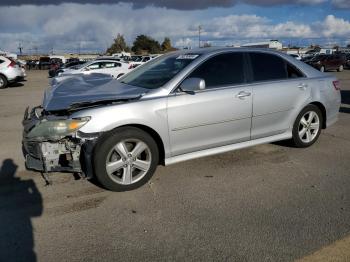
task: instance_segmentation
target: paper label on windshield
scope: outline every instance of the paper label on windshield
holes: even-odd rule
[[[195,55],[185,54],[183,55],[181,55],[176,58],[177,59],[188,59],[192,60],[196,59],[199,55]]]

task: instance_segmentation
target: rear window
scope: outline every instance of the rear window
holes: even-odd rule
[[[0,59],[0,64],[4,62],[5,61]]]
[[[253,81],[259,82],[260,81],[267,81],[280,80],[294,78],[305,77],[296,67],[289,63],[279,56],[265,53],[251,53],[250,56],[252,70],[253,76]]]

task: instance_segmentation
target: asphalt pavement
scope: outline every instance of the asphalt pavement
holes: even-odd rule
[[[269,144],[190,161],[166,167],[159,167],[155,175],[149,183],[138,190],[121,193],[108,192],[87,180],[78,180],[71,174],[55,173],[50,175],[54,185],[46,186],[39,174],[25,170],[21,150],[21,121],[25,107],[40,104],[43,92],[48,85],[47,71],[28,71],[27,81],[0,91],[0,261],[226,261],[350,261],[350,69],[341,73],[331,72],[341,79],[343,101],[338,123],[323,131],[316,145],[306,149],[298,149],[279,144]]]

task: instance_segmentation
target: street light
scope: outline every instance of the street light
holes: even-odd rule
[[[201,47],[201,33],[202,27],[200,24],[198,27],[198,45],[200,49]]]

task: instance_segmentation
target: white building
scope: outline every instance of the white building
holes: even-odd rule
[[[282,43],[277,40],[271,40],[267,42],[264,42],[250,43],[242,45],[242,47],[246,47],[261,48],[269,48],[279,50],[281,50],[283,46]]]

